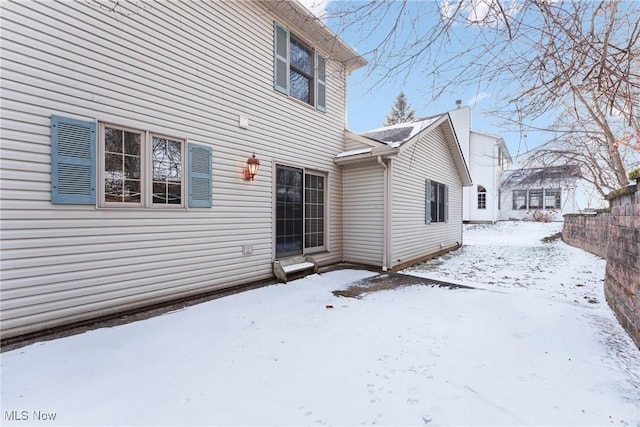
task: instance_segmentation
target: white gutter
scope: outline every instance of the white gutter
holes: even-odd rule
[[[388,271],[387,260],[388,256],[387,252],[388,242],[387,234],[388,228],[388,170],[387,166],[382,159],[381,155],[377,155],[377,161],[384,170],[384,179],[383,202],[384,205],[383,210],[383,260],[382,271]]]

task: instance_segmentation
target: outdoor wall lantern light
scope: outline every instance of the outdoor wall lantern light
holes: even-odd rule
[[[258,158],[257,159],[255,153],[253,153],[253,154],[247,161],[247,167],[244,171],[244,176],[246,180],[250,180],[253,181],[255,176],[258,172],[259,166],[260,166],[260,162]]]

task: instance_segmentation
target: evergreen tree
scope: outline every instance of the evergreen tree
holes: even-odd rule
[[[387,126],[400,123],[409,122],[415,119],[414,118],[415,110],[409,105],[405,95],[402,91],[397,97],[389,115],[387,115],[386,120],[383,126]]]

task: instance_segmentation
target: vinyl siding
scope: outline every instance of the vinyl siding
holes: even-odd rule
[[[384,180],[383,169],[374,161],[369,163],[345,166],[344,175],[344,261],[382,267],[383,253],[384,196],[383,192]]]
[[[3,2],[2,7],[3,115],[0,127],[2,142],[2,316],[4,337],[271,277],[271,263],[273,259],[273,180],[275,163],[323,171],[328,174],[328,251],[315,256],[322,265],[342,260],[342,170],[333,163],[334,154],[343,151],[345,75],[342,65],[328,60],[326,114],[273,90],[273,17],[254,2],[148,2],[129,15],[117,16],[91,2]],[[110,123],[179,138],[212,148],[213,207],[209,209],[123,209],[51,204],[50,116],[54,115]],[[255,182],[244,181],[241,174],[247,159],[254,151],[262,164]],[[249,118],[249,129],[238,128],[240,114]],[[242,244],[253,244],[253,254],[242,256]]]
[[[450,151],[446,144],[442,126],[422,136],[415,144],[405,148],[392,164],[393,201],[392,206],[392,247],[391,266],[409,262],[462,242],[462,183],[457,173]],[[425,179],[429,179],[448,185],[449,201],[448,222],[425,224]]]

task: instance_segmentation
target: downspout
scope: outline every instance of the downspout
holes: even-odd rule
[[[388,227],[388,168],[382,159],[381,155],[377,155],[377,161],[384,170],[383,199],[383,260],[382,271],[387,271],[388,269],[387,263],[388,253],[387,255],[388,239],[387,235]]]

